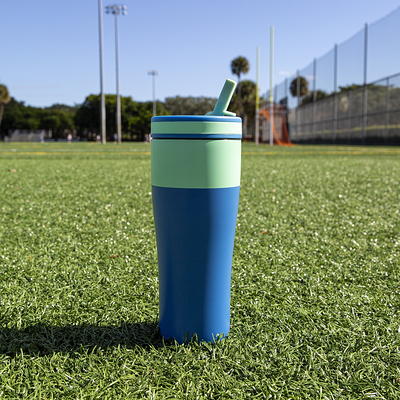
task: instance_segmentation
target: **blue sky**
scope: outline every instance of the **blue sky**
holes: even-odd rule
[[[261,50],[261,91],[267,90],[267,76],[268,26],[274,23],[276,31],[276,80],[280,80],[330,50],[335,42],[340,43],[360,30],[365,22],[373,22],[389,13],[400,4],[399,0],[288,0],[284,1],[240,0],[152,0],[125,0],[130,14],[120,18],[120,92],[137,100],[151,100],[151,78],[146,74],[149,69],[158,69],[157,96],[161,100],[168,96],[183,95],[204,96],[217,96],[225,78],[231,78],[230,61],[239,54],[249,58],[251,69],[246,78],[255,79],[255,55],[257,45]],[[5,83],[14,97],[29,104],[43,106],[58,102],[69,104],[81,103],[87,94],[99,92],[97,0],[0,0],[0,47],[1,51],[0,82]],[[107,93],[115,92],[113,19],[105,14],[105,88]],[[397,52],[394,72],[400,72]],[[399,34],[393,34],[393,42],[398,42]],[[373,73],[378,77],[380,70],[376,69]],[[113,2],[104,0],[105,6]]]

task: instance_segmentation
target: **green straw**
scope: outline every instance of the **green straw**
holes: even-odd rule
[[[227,78],[223,87],[216,104],[213,111],[207,113],[206,115],[227,116],[234,116],[237,114],[227,111],[227,110],[235,89],[236,87],[236,82]]]

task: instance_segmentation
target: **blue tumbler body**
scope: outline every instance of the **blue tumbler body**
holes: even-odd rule
[[[230,326],[230,295],[232,258],[239,198],[240,182],[241,122],[240,118],[183,116],[181,117],[153,117],[152,122],[152,192],[157,244],[159,273],[160,309],[160,330],[163,338],[174,339],[181,344],[195,337],[199,340],[212,342],[228,334]],[[185,132],[181,133],[180,128],[185,121],[190,123],[182,128]]]

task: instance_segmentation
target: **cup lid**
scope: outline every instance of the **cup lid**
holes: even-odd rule
[[[241,139],[242,135],[242,126],[240,117],[224,116],[196,115],[175,115],[171,116],[156,116],[151,119],[151,135],[153,139]]]
[[[236,122],[241,123],[241,117],[225,116],[221,116],[199,115],[167,115],[165,116],[158,116],[152,117],[151,121],[152,123],[157,122],[165,122],[180,121],[207,122]]]

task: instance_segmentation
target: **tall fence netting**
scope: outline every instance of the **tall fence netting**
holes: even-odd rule
[[[346,41],[334,47],[321,57],[315,59],[309,64],[274,87],[273,91],[274,101],[273,106],[277,136],[285,134],[279,130],[286,129],[292,142],[307,143],[400,143],[400,63],[399,59],[400,43],[396,38],[400,37],[400,7],[387,16],[372,24],[367,25]],[[267,141],[269,136],[268,124],[264,123],[261,139]]]

